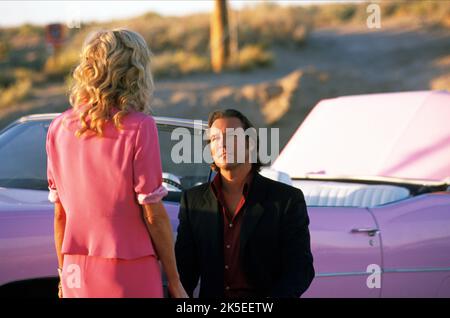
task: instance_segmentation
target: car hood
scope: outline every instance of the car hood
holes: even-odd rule
[[[376,94],[341,97],[322,101],[314,108],[294,134],[272,166],[274,169],[288,173],[292,178],[300,178],[317,174],[321,176],[369,176],[436,181],[444,181],[450,177],[450,93],[442,91],[418,91],[411,92]]]

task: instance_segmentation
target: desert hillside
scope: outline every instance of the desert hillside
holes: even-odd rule
[[[199,29],[181,31],[171,25],[170,32],[164,29],[170,18],[148,14],[133,21],[115,21],[108,24],[92,25],[73,34],[64,54],[66,58],[53,66],[41,56],[43,48],[30,50],[33,44],[39,48],[39,32],[33,29],[28,31],[29,40],[27,45],[22,44],[21,59],[32,61],[34,68],[19,59],[19,55],[4,57],[0,65],[3,87],[0,93],[0,128],[24,114],[62,111],[70,107],[67,97],[67,85],[70,80],[70,71],[76,61],[76,54],[87,31],[94,28],[124,25],[146,34],[146,38],[155,56],[154,60],[156,89],[153,104],[154,115],[206,119],[209,112],[217,108],[230,107],[239,109],[248,115],[259,126],[279,127],[282,147],[318,100],[344,95],[415,90],[441,89],[450,90],[450,2],[437,5],[439,15],[432,18],[423,14],[430,10],[427,6],[417,11],[407,11],[401,6],[383,7],[383,12],[389,13],[379,29],[370,29],[366,27],[364,11],[357,5],[342,6],[338,14],[325,6],[309,11],[282,8],[280,12],[291,18],[270,18],[268,25],[276,26],[286,20],[278,32],[269,32],[264,22],[265,14],[253,15],[244,10],[240,14],[238,31],[242,36],[238,63],[221,74],[210,72],[207,49],[208,19],[207,14],[173,19],[171,24],[192,22],[192,26]],[[154,30],[159,30],[166,38],[158,37],[158,33],[147,30],[143,19],[153,19]],[[17,37],[5,46],[20,48]],[[2,30],[3,37],[12,30]],[[12,65],[22,65],[11,72]],[[188,41],[182,42],[183,35]]]

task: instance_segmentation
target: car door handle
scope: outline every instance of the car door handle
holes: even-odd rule
[[[355,228],[351,230],[351,233],[355,233],[353,234],[360,233],[366,233],[370,236],[374,236],[380,232],[379,229],[375,228]]]

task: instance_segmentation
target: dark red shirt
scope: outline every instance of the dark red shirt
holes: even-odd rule
[[[225,200],[222,190],[222,181],[219,172],[215,177],[212,183],[212,187],[222,212],[224,228],[223,230],[224,244],[224,284],[225,288],[224,293],[224,297],[244,297],[254,295],[253,288],[249,282],[243,270],[240,254],[240,239],[241,227],[243,220],[243,216],[245,213],[245,203],[248,196],[249,189],[252,179],[252,172],[248,177],[243,189],[243,193],[235,211],[227,211]]]

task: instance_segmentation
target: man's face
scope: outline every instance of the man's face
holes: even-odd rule
[[[246,157],[247,155],[245,149],[245,143],[240,140],[233,131],[235,128],[242,128],[242,124],[239,118],[232,117],[230,118],[220,118],[215,120],[210,128],[210,138],[211,142],[210,144],[212,157],[217,167],[221,169],[230,170],[242,163],[238,163],[238,151],[244,151]],[[229,130],[227,133],[227,127]]]

